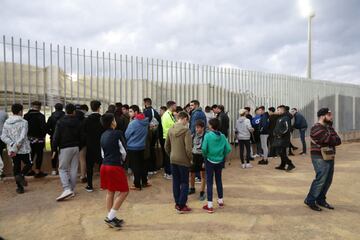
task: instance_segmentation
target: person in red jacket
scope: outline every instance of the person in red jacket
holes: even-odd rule
[[[333,177],[334,171],[335,147],[341,144],[341,140],[340,138],[332,126],[333,122],[333,117],[331,111],[327,108],[321,108],[317,114],[319,121],[312,127],[310,137],[311,135],[311,157],[315,172],[316,172],[316,176],[311,185],[310,190],[304,202],[314,211],[319,211],[323,210],[319,206],[329,209],[333,209],[335,208],[326,202],[326,195],[331,185]]]

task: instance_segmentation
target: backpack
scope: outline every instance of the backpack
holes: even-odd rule
[[[152,113],[152,120],[150,122],[150,128],[153,130],[157,130],[157,129],[159,125],[159,121],[155,118],[154,109],[151,109]]]

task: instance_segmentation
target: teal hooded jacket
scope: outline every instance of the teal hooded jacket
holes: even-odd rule
[[[219,163],[223,162],[225,158],[231,151],[231,147],[226,138],[221,132],[217,131],[210,131],[205,134],[205,136],[202,145],[202,153],[204,157],[208,160],[213,163]]]

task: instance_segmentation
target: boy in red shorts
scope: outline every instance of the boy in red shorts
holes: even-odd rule
[[[124,221],[116,217],[117,212],[128,195],[129,190],[126,173],[123,167],[126,158],[125,141],[122,132],[116,129],[115,131],[116,125],[114,114],[108,113],[101,116],[101,123],[105,130],[101,137],[100,143],[103,157],[103,162],[100,170],[101,182],[101,188],[107,190],[106,203],[108,214],[104,222],[109,226],[116,229],[120,229]],[[116,197],[116,192],[119,192]]]

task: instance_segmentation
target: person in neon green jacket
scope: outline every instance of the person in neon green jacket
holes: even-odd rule
[[[219,131],[220,123],[218,119],[214,118],[209,121],[209,127],[210,131],[206,133],[202,145],[202,153],[205,159],[205,166],[207,186],[207,195],[208,203],[202,208],[209,213],[213,213],[213,178],[215,174],[216,185],[218,197],[218,204],[219,208],[224,207],[223,195],[222,176],[222,170],[224,166],[225,157],[231,152],[231,147],[226,138],[224,134]]]
[[[167,108],[168,110],[162,115],[161,119],[161,123],[163,131],[163,136],[162,136],[165,141],[167,137],[169,129],[175,125],[176,120],[173,114],[176,110],[176,103],[173,101],[168,101],[167,104]],[[165,171],[164,178],[170,180],[172,179],[171,172],[170,158],[166,152],[163,160],[163,164],[164,170]]]

